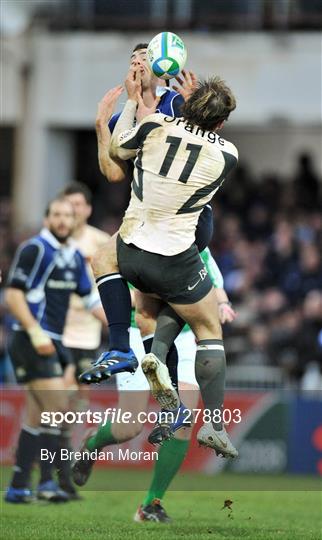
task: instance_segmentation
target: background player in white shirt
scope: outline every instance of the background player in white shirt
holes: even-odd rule
[[[78,296],[73,294],[71,299],[66,322],[63,339],[64,345],[71,349],[74,360],[76,376],[89,367],[91,361],[95,359],[101,340],[102,322],[90,312],[84,308],[84,304]],[[73,182],[64,187],[62,194],[72,205],[75,213],[75,226],[72,237],[78,248],[82,253],[86,260],[90,276],[92,277],[93,289],[96,290],[95,282],[91,268],[90,262],[95,252],[109,240],[110,236],[106,233],[88,224],[87,222],[92,212],[91,199],[92,195],[89,189],[86,185],[79,182]]]

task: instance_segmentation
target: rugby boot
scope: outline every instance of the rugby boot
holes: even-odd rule
[[[134,373],[138,366],[138,362],[131,348],[128,352],[125,352],[114,350],[103,352],[98,359],[94,362],[93,366],[81,374],[79,377],[80,382],[89,384],[94,383],[98,383],[111,377],[111,376],[121,372],[127,372]]]
[[[224,427],[221,431],[215,431],[211,423],[208,423],[203,425],[200,429],[197,434],[197,439],[200,445],[214,449],[217,455],[221,455],[224,457],[231,457],[233,458],[238,456],[238,452],[231,442]]]
[[[187,427],[191,427],[192,423],[192,413],[189,409],[188,410],[182,402],[179,407],[171,411],[168,411],[164,409],[160,411],[158,419],[153,429],[148,437],[148,441],[152,444],[162,444],[163,441],[168,439],[172,437],[177,430]]]
[[[171,519],[166,512],[164,508],[163,508],[159,499],[155,499],[148,505],[140,505],[134,517],[134,522],[140,522],[149,521],[156,522],[167,523],[171,522]]]
[[[162,409],[171,410],[176,409],[180,407],[180,399],[177,392],[173,387],[167,366],[160,361],[153,353],[145,355],[141,364],[142,369],[147,379],[153,396],[159,403]]]

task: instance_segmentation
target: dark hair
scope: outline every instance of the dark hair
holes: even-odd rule
[[[63,202],[69,204],[70,204],[71,208],[72,206],[69,202],[64,195],[65,194],[61,194],[49,201],[45,209],[44,216],[47,217],[48,217],[50,213],[51,207],[55,202]]]
[[[148,45],[148,43],[138,43],[133,49],[132,53],[136,52],[138,50],[143,49],[147,49]]]
[[[62,196],[66,196],[75,194],[79,194],[79,193],[83,195],[86,201],[86,203],[90,205],[92,201],[92,194],[90,190],[86,184],[79,182],[75,181],[65,186],[60,195]]]
[[[213,77],[206,80],[199,81],[196,89],[182,107],[182,112],[184,119],[192,125],[196,125],[205,130],[214,130],[219,123],[228,119],[230,112],[236,108],[236,100],[231,90],[220,77]]]

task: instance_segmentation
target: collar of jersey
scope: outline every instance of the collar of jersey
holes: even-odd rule
[[[157,86],[156,89],[156,96],[161,98],[167,92],[171,90],[171,88],[163,86]]]
[[[42,228],[40,232],[40,236],[50,244],[53,248],[58,249],[63,249],[69,251],[71,250],[74,254],[76,248],[76,244],[74,240],[70,237],[67,241],[66,244],[61,244],[53,234],[46,228]]]

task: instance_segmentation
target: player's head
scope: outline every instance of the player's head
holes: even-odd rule
[[[136,68],[140,68],[142,84],[142,89],[145,90],[153,86],[159,85],[163,85],[166,83],[155,76],[150,69],[147,62],[147,51],[148,43],[138,43],[134,48],[131,55],[130,62],[130,66]]]
[[[91,204],[92,200],[92,196],[91,192],[88,187],[84,184],[80,182],[72,182],[63,189],[61,195],[64,196],[71,203],[74,209],[75,217],[75,227],[76,229],[82,226],[86,223],[92,212],[92,208]]]
[[[72,204],[64,197],[60,196],[50,201],[46,209],[45,214],[44,224],[60,243],[65,243],[72,233],[75,225],[75,218]]]
[[[204,130],[213,131],[222,127],[225,120],[227,120],[230,114],[236,107],[236,100],[232,92],[225,82],[218,77],[214,77],[204,81],[199,81],[198,86],[189,99],[183,105],[182,110],[184,119],[191,124],[196,125]]]

